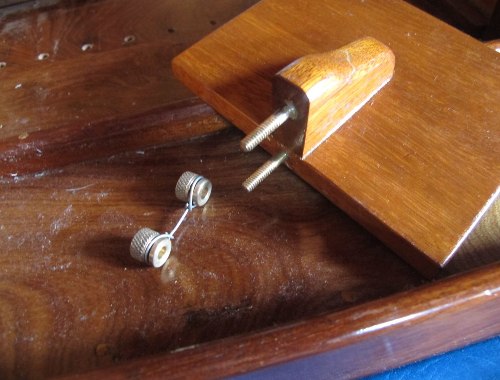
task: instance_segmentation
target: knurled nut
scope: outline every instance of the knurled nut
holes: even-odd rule
[[[147,249],[152,241],[160,234],[156,231],[149,228],[142,228],[135,234],[132,240],[130,247],[130,253],[133,258],[141,262],[148,263],[147,258],[148,253]]]
[[[177,198],[182,201],[187,202],[189,197],[189,193],[192,183],[197,179],[195,178],[201,177],[197,174],[189,171],[187,171],[182,174],[177,183],[175,189],[175,193]]]

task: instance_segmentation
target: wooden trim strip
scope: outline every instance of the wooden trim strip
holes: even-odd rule
[[[188,99],[179,102],[148,111],[139,115],[118,119],[112,117],[108,119],[81,125],[68,125],[63,127],[31,133],[22,143],[15,137],[0,142],[0,177],[13,177],[35,172],[44,171],[73,163],[107,156],[129,150],[183,142],[195,137],[211,134],[227,127],[228,123],[221,117],[216,114],[212,108],[197,99]],[[190,128],[183,127],[189,123]]]
[[[500,262],[490,266],[465,274],[440,281],[409,291],[342,311],[252,335],[235,337],[183,349],[167,354],[140,359],[106,369],[69,377],[73,379],[83,378],[90,379],[105,378],[109,379],[192,378],[211,378],[235,375],[295,360],[317,360],[326,359],[335,370],[335,378],[347,378],[365,375],[401,365],[493,336],[500,333]]]

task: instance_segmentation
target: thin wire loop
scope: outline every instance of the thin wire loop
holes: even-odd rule
[[[164,234],[168,239],[173,240],[174,238],[174,234],[180,226],[184,221],[188,213],[198,206],[193,203],[193,197],[195,186],[205,177],[199,176],[193,181],[189,189],[189,200],[187,204],[186,202],[185,210],[184,212],[171,232],[165,232]]]

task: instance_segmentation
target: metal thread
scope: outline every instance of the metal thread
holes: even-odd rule
[[[261,123],[259,127],[257,128],[243,139],[240,144],[242,150],[246,152],[250,152],[252,150],[266,138],[289,119],[290,117],[294,118],[297,112],[294,106],[290,103],[274,113]]]
[[[253,191],[256,187],[278,167],[282,162],[286,160],[287,156],[287,152],[281,152],[276,155],[266,162],[260,167],[249,177],[243,182],[242,186],[249,192]]]

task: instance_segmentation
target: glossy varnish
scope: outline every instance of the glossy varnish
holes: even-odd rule
[[[390,81],[394,72],[394,55],[388,47],[373,38],[366,37],[336,50],[302,57],[280,70],[272,79],[273,102],[278,110],[288,103],[295,107],[296,115],[291,117],[274,135],[277,141],[283,145],[284,149],[293,150],[302,158],[306,157],[367,102]]]
[[[250,4],[246,2],[222,1],[146,2],[126,1],[41,1],[35,2],[43,7],[26,14],[49,30],[62,22],[53,12],[76,17],[79,9],[90,20],[90,8],[114,25],[117,38],[101,42],[111,50],[83,50],[79,27],[93,33],[103,20],[87,30],[82,17],[65,36],[75,45],[61,43],[57,60],[33,61],[38,33],[25,33],[33,42],[20,49],[25,38],[7,38],[6,20],[13,21],[17,13],[1,19],[3,38],[8,44],[10,71],[2,71],[0,85],[18,83],[23,77],[44,83],[47,78],[63,78],[81,62],[99,69],[95,77],[87,68],[85,78],[71,73],[74,83],[53,81],[44,106],[55,112],[40,113],[46,126],[19,140],[27,124],[17,123],[3,128],[4,144],[10,144],[18,162],[0,165],[7,175],[0,182],[0,378],[39,378],[86,372],[94,368],[112,367],[93,375],[100,378],[226,376],[292,360],[332,352],[330,364],[339,375],[355,376],[404,363],[500,333],[498,317],[500,205],[493,206],[447,268],[456,273],[489,263],[489,267],[426,285],[423,278],[365,230],[283,166],[252,195],[241,191],[240,182],[267,157],[259,148],[249,156],[237,150],[242,134],[233,129],[206,136],[228,125],[173,80],[167,92],[160,83],[163,59],[147,52],[163,44],[154,42],[121,46],[123,36],[138,30],[169,27],[163,36],[189,37],[189,29],[206,28]],[[206,208],[194,210],[176,236],[171,260],[162,271],[140,265],[129,256],[129,242],[138,228],[171,229],[184,207],[174,196],[174,186],[180,174],[187,169],[199,172],[213,181],[214,193]],[[13,120],[41,107],[36,97],[20,96],[0,112]],[[89,101],[86,129],[71,119],[68,103],[83,107]],[[115,103],[108,99],[103,109],[96,108],[89,93],[98,98],[101,93],[115,96]],[[52,146],[51,160],[39,161],[36,144],[44,144],[43,157]],[[59,84],[79,95],[69,103],[58,89]],[[140,101],[140,111],[129,109],[131,99]],[[130,48],[141,50],[137,63],[128,64],[135,54]],[[181,7],[168,12],[167,4]],[[124,27],[137,21],[137,29]],[[33,156],[20,154],[32,148]],[[221,15],[221,19],[212,18],[212,11]],[[115,50],[110,41],[120,41]],[[78,149],[80,138],[87,143]],[[85,163],[65,164],[86,159]],[[38,23],[23,25],[36,28]]]
[[[447,262],[497,195],[500,175],[500,125],[498,121],[500,98],[500,56],[480,43],[400,1],[317,1],[313,3],[297,1],[264,0],[178,56],[173,62],[175,74],[195,92],[247,134],[272,111],[271,78],[280,69],[301,56],[332,50],[364,36],[372,36],[389,46],[396,56],[396,69],[392,81],[322,145],[304,160],[292,154],[286,162],[295,172],[374,233],[395,251],[424,273],[429,274]],[[272,138],[262,144],[272,154],[281,148]]]
[[[284,167],[257,192],[249,195],[240,190],[240,182],[247,169],[266,157],[262,151],[249,156],[239,152],[240,133],[234,130],[196,142],[153,150],[139,150],[110,158],[4,183],[0,195],[2,203],[0,237],[4,254],[0,256],[0,299],[2,334],[1,378],[45,376],[79,371],[145,355],[174,349],[346,307],[419,285],[422,280],[413,270],[354,222]],[[172,229],[185,205],[174,197],[176,180],[185,169],[197,172],[213,181],[213,197],[203,209],[195,209],[177,233],[171,257],[165,267],[159,270],[135,262],[129,255],[129,245],[134,232],[146,226],[159,231]]]
[[[198,100],[188,105],[184,102],[193,96],[171,75],[170,60],[182,50],[252,4],[252,1],[219,1],[216,6],[196,1],[86,1],[49,1],[25,2],[16,12],[8,12],[9,8],[3,8],[0,20],[0,145],[0,176],[20,175],[125,150],[166,143],[178,136],[178,124],[188,116],[199,115],[197,119],[190,118],[191,137],[223,128],[228,125]],[[150,135],[149,144],[138,145],[137,133]]]
[[[255,370],[252,377],[275,378],[288,378],[292,372],[298,378],[330,375],[337,379],[351,379],[389,369],[447,349],[456,348],[472,338],[489,337],[498,333],[500,326],[497,316],[500,311],[500,302],[492,300],[499,297],[500,269],[499,264],[459,277],[436,283],[347,310],[310,319],[305,323],[298,323],[276,329],[196,347],[191,347],[181,352],[138,360],[112,368],[69,378],[101,379],[160,378],[182,379],[187,378],[218,378],[247,372]],[[480,330],[477,321],[489,321]]]

